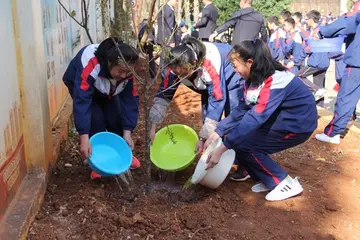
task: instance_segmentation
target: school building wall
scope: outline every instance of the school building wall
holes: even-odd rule
[[[69,62],[79,49],[89,43],[86,33],[60,6],[57,0],[2,0],[0,4],[0,52],[2,56],[0,60],[0,148],[0,221],[5,218],[6,212],[26,176],[31,177],[31,173],[40,170],[47,174],[48,166],[54,163],[54,152],[52,127],[56,124],[64,104],[69,98],[67,90],[62,82],[62,76]],[[89,29],[94,42],[99,42],[104,38],[102,22],[98,0],[90,0],[89,11]],[[81,0],[62,0],[63,5],[72,12],[75,18],[81,21]],[[0,222],[0,238],[6,226]],[[114,0],[108,0],[109,12]],[[56,147],[56,152],[60,148]]]
[[[317,10],[323,15],[327,15],[331,12],[333,16],[337,16],[338,15],[344,10],[344,5],[346,10],[346,0],[295,0],[290,5],[291,12],[301,12],[305,14],[311,10]],[[352,0],[347,0],[350,1]],[[345,6],[344,4],[345,1]]]

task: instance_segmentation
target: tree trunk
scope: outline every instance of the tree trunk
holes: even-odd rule
[[[194,2],[194,7],[193,12],[194,16],[194,20],[196,23],[199,19],[199,0],[193,0]]]
[[[176,19],[177,23],[180,23],[182,19],[182,14],[184,10],[183,7],[184,0],[179,0],[178,11],[177,10],[177,15]]]
[[[190,0],[183,0],[184,2],[184,8],[186,23],[189,24],[190,22]]]

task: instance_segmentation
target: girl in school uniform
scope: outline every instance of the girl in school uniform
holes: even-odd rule
[[[302,66],[306,56],[306,54],[302,46],[302,39],[300,34],[295,28],[295,21],[293,18],[289,18],[284,21],[284,29],[285,31],[288,35],[287,39],[284,42],[283,49],[285,57],[284,64],[288,70],[295,74],[299,71]]]
[[[315,101],[310,91],[301,80],[272,58],[265,44],[259,38],[254,41],[244,41],[239,45],[235,45],[230,55],[235,71],[242,75],[246,80],[244,87],[244,95],[237,108],[232,111],[230,115],[219,123],[215,131],[209,138],[205,144],[205,149],[216,139],[226,136],[223,144],[211,153],[208,159],[208,168],[212,167],[218,163],[222,154],[228,149],[233,149],[236,153],[236,157],[245,168],[256,184],[250,189],[254,192],[270,192],[265,196],[266,200],[273,201],[283,200],[300,194],[303,190],[297,178],[292,178],[270,155],[296,146],[305,142],[317,127],[317,113]]]
[[[80,136],[80,152],[86,159],[92,154],[92,148],[89,139],[95,134],[104,131],[108,131],[122,136],[132,149],[134,145],[131,135],[137,124],[139,112],[138,98],[134,84],[135,79],[131,71],[128,67],[134,68],[138,59],[138,55],[135,49],[129,45],[122,42],[116,38],[109,38],[98,44],[92,44],[82,48],[70,63],[63,77],[63,80],[68,89],[70,94],[73,99],[73,110],[75,126]],[[133,157],[132,168],[136,168],[140,166],[140,162]],[[96,178],[100,176],[93,172],[91,177]]]
[[[201,94],[202,108],[202,115],[203,125],[199,133],[199,139],[197,145],[197,152],[202,153],[204,142],[215,129],[223,114],[228,115],[238,104],[242,94],[243,78],[235,72],[228,58],[228,54],[231,50],[231,46],[226,44],[202,42],[194,38],[188,38],[180,45],[172,49],[170,55],[166,60],[168,67],[162,76],[162,81],[158,93],[154,99],[154,104],[151,109],[150,114],[150,119],[152,123],[151,132],[151,138],[154,139],[157,126],[165,119],[167,107],[172,100],[178,86],[182,83],[194,91]]]

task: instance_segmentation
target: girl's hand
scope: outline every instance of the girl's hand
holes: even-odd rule
[[[208,158],[206,162],[208,165],[207,164],[207,169],[212,168],[219,162],[222,155],[227,149],[225,146],[225,145],[222,144],[221,146],[217,148],[212,152],[210,153]]]
[[[215,132],[214,131],[206,141],[204,145],[204,150],[203,148],[204,152],[209,146],[210,145],[218,139],[221,137]]]
[[[90,157],[92,153],[92,148],[89,139],[89,135],[87,134],[82,134],[84,135],[80,135],[80,152],[86,159]]]
[[[131,131],[127,130],[124,130],[123,137],[124,139],[127,143],[131,149],[132,151],[134,147],[134,143],[131,136]]]
[[[199,139],[196,145],[196,148],[195,153],[197,154],[201,154],[203,152],[204,148],[204,141],[201,139]]]

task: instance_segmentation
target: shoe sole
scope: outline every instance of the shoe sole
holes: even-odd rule
[[[298,193],[288,197],[281,199],[270,200],[266,198],[266,195],[265,198],[268,202],[269,201],[273,202],[277,201],[281,201],[289,199],[302,195],[303,191],[303,189],[300,189],[302,190]]]
[[[236,182],[242,182],[247,180],[251,178],[248,174],[246,177],[240,179],[236,179],[232,177],[230,177],[230,180]]]
[[[340,141],[338,142],[326,141],[322,139],[318,138],[315,134],[315,138],[319,141],[326,143],[335,144],[340,144]]]

